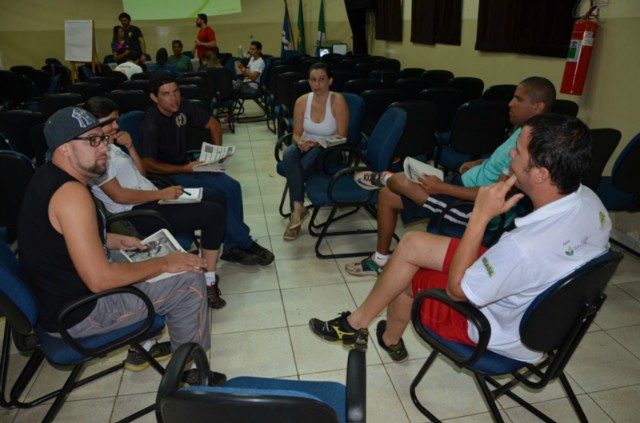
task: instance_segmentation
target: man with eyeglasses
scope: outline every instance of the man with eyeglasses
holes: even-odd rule
[[[107,233],[104,216],[97,210],[87,186],[89,179],[102,175],[107,169],[107,138],[101,128],[111,121],[100,122],[85,110],[77,107],[67,107],[53,114],[45,124],[44,134],[52,155],[52,161],[38,169],[31,180],[24,198],[18,226],[19,253],[24,278],[33,291],[38,301],[40,316],[39,323],[54,336],[62,330],[57,323],[58,314],[67,303],[115,288],[132,285],[144,292],[152,301],[156,313],[165,316],[171,339],[170,345],[149,340],[142,346],[157,359],[166,359],[184,342],[197,342],[205,348],[209,348],[208,310],[205,280],[201,270],[206,267],[206,261],[196,255],[179,252],[137,263],[117,262],[118,254],[112,254],[113,250],[145,248],[137,238]],[[71,314],[64,325],[72,337],[79,338],[106,333],[133,324],[146,318],[147,312],[145,305],[138,297],[128,294],[112,294],[91,302]],[[152,283],[145,281],[165,272],[173,273],[186,272]],[[210,383],[221,384],[227,379],[223,374],[213,372],[209,376]],[[189,369],[185,374],[185,380],[191,381],[197,374]]]

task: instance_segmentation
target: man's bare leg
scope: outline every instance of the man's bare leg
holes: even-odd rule
[[[411,287],[412,278],[420,268],[426,268],[441,271],[449,244],[451,238],[422,232],[410,232],[403,237],[392,257],[366,299],[347,319],[348,323],[355,329],[366,328],[381,311],[387,306],[387,327],[383,339],[386,345],[395,345],[400,339],[410,320],[410,313],[412,300]]]

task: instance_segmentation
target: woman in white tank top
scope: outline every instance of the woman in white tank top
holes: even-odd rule
[[[311,66],[309,70],[309,84],[312,91],[297,99],[294,109],[294,127],[291,145],[284,152],[283,159],[289,190],[291,213],[290,221],[284,234],[284,240],[295,240],[300,230],[303,220],[308,214],[304,204],[304,183],[307,178],[315,169],[315,162],[322,149],[316,141],[319,138],[336,135],[346,137],[348,131],[349,113],[346,101],[342,95],[331,92],[329,88],[333,81],[330,70],[325,63],[319,62]]]

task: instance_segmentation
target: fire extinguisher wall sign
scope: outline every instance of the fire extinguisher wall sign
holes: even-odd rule
[[[594,20],[582,19],[575,22],[572,34],[560,92],[568,94],[581,95],[583,91],[585,81],[592,53],[594,39],[599,25]]]

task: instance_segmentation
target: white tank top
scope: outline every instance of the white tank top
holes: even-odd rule
[[[313,122],[311,118],[311,108],[314,94],[312,92],[308,94],[308,96],[303,123],[303,132],[302,139],[315,140],[323,137],[335,135],[337,131],[337,124],[335,118],[332,113],[331,103],[333,92],[328,93],[326,104],[325,116],[323,121],[319,123]]]

